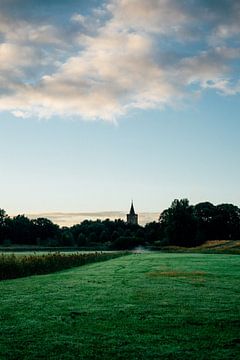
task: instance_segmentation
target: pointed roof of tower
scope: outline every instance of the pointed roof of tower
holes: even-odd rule
[[[135,209],[134,211],[133,201],[131,202],[130,215],[135,215]]]

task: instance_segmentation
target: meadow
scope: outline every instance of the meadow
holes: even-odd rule
[[[120,257],[103,262],[89,264],[51,274],[1,281],[0,286],[1,301],[0,308],[0,360],[61,359],[65,360],[82,359],[145,359],[238,359],[240,352],[240,296],[240,282],[239,275],[240,257],[236,255],[220,254],[181,254],[148,252]]]

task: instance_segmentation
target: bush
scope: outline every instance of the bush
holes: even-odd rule
[[[120,250],[129,249],[127,250],[133,249],[138,246],[141,245],[142,245],[143,241],[142,239],[136,237],[128,236],[121,236],[115,240],[112,245],[112,249]]]

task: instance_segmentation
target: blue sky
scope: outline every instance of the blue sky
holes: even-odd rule
[[[59,211],[66,212],[127,210],[133,197],[137,211],[159,212],[170,205],[173,199],[186,197],[193,203],[208,201],[215,203],[229,202],[240,206],[239,134],[240,86],[239,72],[240,58],[240,5],[238,1],[186,1],[180,6],[178,0],[134,0],[84,1],[70,0],[67,5],[65,1],[41,1],[2,0],[0,4],[0,143],[1,169],[0,206],[10,214]]]

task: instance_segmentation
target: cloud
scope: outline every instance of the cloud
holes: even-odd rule
[[[192,96],[196,90],[201,92],[208,88],[226,95],[234,95],[239,93],[239,78],[236,65],[239,61],[240,7],[238,1],[228,0],[211,1],[201,0],[180,2],[176,0],[112,0],[106,4],[92,10],[88,15],[80,13],[77,8],[72,9],[72,13],[55,12],[52,23],[50,17],[37,16],[32,8],[29,16],[13,14],[5,1],[0,18],[0,82],[0,110],[10,111],[17,117],[50,117],[56,114],[62,116],[77,116],[87,119],[102,119],[111,122],[135,108],[144,109],[171,106]]]
[[[31,47],[27,46],[21,46],[17,44],[9,43],[1,43],[0,46],[0,69],[2,72],[9,71],[13,71],[15,74],[22,73],[22,69],[31,66],[35,63],[36,65],[37,57],[37,52],[32,49]]]
[[[49,213],[29,214],[26,215],[31,219],[35,219],[41,217],[47,218],[61,226],[72,226],[80,223],[86,220],[90,220],[94,221],[99,220],[103,221],[109,219],[112,221],[119,219],[125,220],[127,215],[123,212],[117,211],[113,212],[107,211],[109,212],[103,212],[81,213]],[[143,226],[150,222],[154,221],[158,221],[159,213],[153,212],[155,213],[139,213],[139,224]]]

